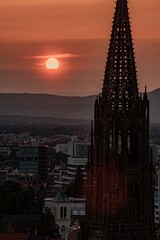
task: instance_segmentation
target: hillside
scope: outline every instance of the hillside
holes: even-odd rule
[[[66,119],[89,119],[93,118],[94,107],[94,103],[96,96],[80,97],[70,97],[60,96],[45,94],[16,94],[4,93],[6,94],[0,93],[0,115],[3,116],[11,115],[18,116],[44,117]],[[156,123],[160,122],[160,113],[159,109],[160,103],[160,88],[148,93],[150,101],[150,117],[151,115],[150,122],[152,123]]]

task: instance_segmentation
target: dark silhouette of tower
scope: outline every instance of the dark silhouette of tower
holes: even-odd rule
[[[92,121],[90,156],[88,164],[88,181],[85,192],[86,194],[86,221],[82,223],[82,235],[81,239],[86,240],[92,239],[105,240],[146,240],[153,239],[153,197],[152,174],[152,164],[149,160],[149,103],[146,90],[144,94],[139,94],[138,90],[136,70],[134,54],[128,9],[127,0],[117,0],[113,24],[112,31],[104,77],[102,93],[96,98],[95,107],[94,125]]]

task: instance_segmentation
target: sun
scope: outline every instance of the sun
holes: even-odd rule
[[[46,60],[45,64],[47,69],[58,69],[59,67],[59,61],[55,58],[50,58]]]

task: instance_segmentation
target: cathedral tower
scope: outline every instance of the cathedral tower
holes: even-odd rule
[[[137,80],[135,61],[127,2],[127,0],[117,0],[115,11],[109,48],[104,77],[102,93],[96,99],[95,106],[94,125],[92,122],[91,139],[90,156],[88,164],[88,182],[86,188],[86,221],[82,223],[82,240],[94,239],[100,240],[148,240],[153,238],[153,197],[152,174],[152,165],[149,160],[149,103],[146,91],[143,95],[139,94]]]

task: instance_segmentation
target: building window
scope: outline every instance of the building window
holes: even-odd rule
[[[128,141],[127,139],[128,143],[128,152],[130,155],[130,131],[128,131]]]
[[[61,231],[65,231],[65,226],[64,225],[61,227]]]
[[[112,148],[113,143],[113,139],[112,130],[110,131],[109,140],[109,147]]]
[[[64,210],[64,218],[68,217],[67,216],[67,207],[65,205]]]
[[[122,142],[121,131],[119,131],[118,140],[118,153],[121,154],[122,148]]]
[[[60,218],[64,219],[63,218],[63,207],[61,207],[60,210]]]

